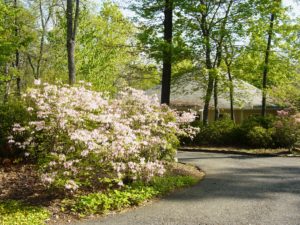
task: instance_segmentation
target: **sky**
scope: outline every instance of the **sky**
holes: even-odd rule
[[[283,4],[284,6],[288,6],[291,7],[291,16],[294,17],[300,16],[300,1],[294,0],[283,0]]]
[[[291,7],[291,11],[290,14],[293,18],[298,17],[300,17],[300,0],[282,0],[283,5],[286,6]],[[113,0],[111,1],[117,3],[122,7],[126,7],[132,1],[128,0]],[[132,16],[132,12],[129,11],[131,10],[127,10],[123,8],[122,10],[125,15],[128,16]],[[92,0],[97,4],[97,3],[100,4],[104,1],[102,0]],[[271,1],[273,0],[269,0]]]

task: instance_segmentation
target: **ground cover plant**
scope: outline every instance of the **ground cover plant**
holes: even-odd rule
[[[48,220],[49,216],[49,212],[45,209],[41,207],[35,206],[30,206],[23,203],[19,201],[13,200],[9,200],[11,201],[6,201],[0,202],[0,224],[6,225],[25,224],[39,225],[44,223],[47,218]]]
[[[74,212],[79,213],[80,216],[84,216],[92,214],[102,214],[112,210],[120,210],[131,206],[135,206],[139,205],[152,198],[162,196],[176,189],[184,187],[193,185],[199,182],[199,178],[191,176],[174,176],[170,176],[156,177],[146,184],[142,182],[137,182],[130,185],[126,186],[120,190],[116,189],[105,192],[98,192],[92,193],[85,195],[81,195],[71,200],[66,200],[64,206],[68,209]]]

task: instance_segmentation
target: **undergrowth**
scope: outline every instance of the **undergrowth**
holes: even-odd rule
[[[133,183],[132,185],[123,187],[123,189],[117,190],[111,190],[104,192],[92,193],[85,195],[78,196],[74,199],[70,200],[65,200],[63,210],[67,208],[79,215],[84,216],[92,214],[102,214],[114,210],[120,210],[127,207],[139,205],[147,200],[152,198],[161,196],[174,190],[182,187],[189,186],[196,184],[199,180],[196,178],[189,176],[169,176],[165,177],[155,177],[151,182],[147,184],[140,182]]]
[[[12,200],[6,200],[8,201],[4,201],[0,202],[0,224],[3,225],[20,225],[18,224],[27,225],[37,225],[44,224],[45,220],[49,218],[50,214],[47,210],[41,207],[37,206],[32,206],[25,204],[20,201]]]

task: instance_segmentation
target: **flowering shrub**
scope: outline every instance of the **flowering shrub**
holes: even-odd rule
[[[300,122],[299,115],[299,114],[292,115],[291,116],[289,111],[285,110],[279,110],[281,111],[277,111],[277,119],[274,123],[274,129],[273,138],[274,142],[277,147],[284,147],[293,148],[299,137]]]
[[[41,166],[43,172],[42,179],[46,184],[64,188],[73,192],[80,188],[97,188],[105,183],[123,185],[124,181],[140,180],[149,181],[154,175],[162,175],[165,171],[163,160],[173,160],[175,155],[178,142],[176,134],[187,135],[186,130],[194,134],[194,130],[187,127],[180,129],[180,123],[176,123],[176,114],[166,106],[161,106],[155,98],[146,96],[142,91],[131,89],[120,93],[113,100],[101,93],[89,90],[83,84],[78,87],[60,86],[36,83],[40,87],[29,90],[24,97],[28,105],[27,110],[32,114],[32,120],[25,124],[14,124],[13,135],[9,137],[9,141],[24,150],[26,156],[37,160]],[[184,113],[184,119],[180,119],[182,124],[193,117]]]

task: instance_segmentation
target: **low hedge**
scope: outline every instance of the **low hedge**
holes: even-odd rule
[[[287,116],[269,116],[265,117],[257,116],[252,116],[239,125],[235,124],[232,120],[225,118],[214,122],[204,127],[200,121],[196,122],[191,125],[201,128],[200,131],[194,139],[186,139],[182,140],[182,144],[189,145],[200,145],[223,146],[238,146],[254,148],[293,148],[299,137],[299,123],[296,122],[293,117]]]

